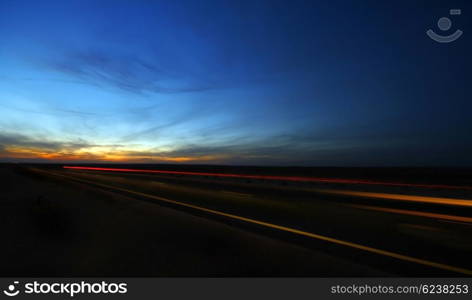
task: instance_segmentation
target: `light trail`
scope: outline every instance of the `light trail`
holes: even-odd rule
[[[112,190],[119,191],[138,196],[156,200],[175,205],[192,209],[214,215],[221,216],[240,221],[286,232],[314,239],[332,243],[376,254],[381,255],[400,260],[440,269],[452,272],[464,274],[470,276],[472,275],[472,270],[417,258],[385,250],[359,244],[330,237],[305,231],[271,223],[250,218],[240,216],[190,204],[158,196],[148,194],[131,190],[110,185],[86,180],[51,172],[43,171],[36,169],[36,171],[41,172],[55,176],[66,178],[75,181]]]
[[[421,196],[398,194],[379,193],[369,192],[353,191],[331,190],[319,190],[320,192],[328,194],[340,195],[351,196],[380,199],[397,200],[411,202],[415,202],[448,205],[455,206],[472,207],[472,200],[464,199],[449,198],[433,197]]]
[[[400,209],[387,208],[383,207],[379,207],[364,205],[349,205],[349,206],[362,209],[378,211],[384,212],[401,214],[408,215],[424,217],[437,219],[444,220],[460,222],[468,223],[472,223],[472,218],[459,216],[442,214],[425,212]]]
[[[161,174],[178,175],[201,176],[205,176],[233,178],[255,179],[264,180],[289,181],[298,182],[318,182],[327,183],[350,184],[380,185],[385,186],[391,186],[412,187],[434,189],[455,189],[472,190],[471,186],[438,185],[391,182],[351,179],[330,178],[314,177],[286,176],[258,175],[240,174],[222,173],[200,172],[179,171],[157,170],[138,169],[120,168],[90,167],[72,166],[63,166],[64,169],[88,170],[95,171],[103,171],[137,173],[146,173]]]

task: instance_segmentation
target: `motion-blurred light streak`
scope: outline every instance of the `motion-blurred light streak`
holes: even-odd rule
[[[299,182],[322,182],[327,183],[350,184],[380,185],[385,186],[397,186],[422,188],[439,189],[458,189],[471,190],[472,187],[468,186],[438,185],[389,182],[356,179],[324,178],[316,177],[284,176],[260,175],[237,174],[225,173],[196,172],[180,171],[158,170],[137,169],[119,168],[97,167],[69,166],[63,166],[64,169],[90,170],[97,171],[127,172],[138,173],[150,173],[161,174],[178,175],[201,176],[223,177],[232,178],[257,179],[262,180],[273,180]]]

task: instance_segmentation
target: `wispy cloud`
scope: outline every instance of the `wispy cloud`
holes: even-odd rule
[[[36,139],[29,136],[16,133],[10,133],[0,132],[0,145],[5,149],[8,147],[16,147],[27,148],[42,149],[45,151],[57,151],[62,149],[69,150],[80,150],[80,149],[92,146],[91,144],[86,142],[82,140],[78,140],[74,142],[52,141],[45,140],[41,139]]]
[[[99,86],[117,88],[124,91],[136,93],[143,93],[147,92],[156,93],[182,93],[203,91],[216,88],[216,86],[207,82],[203,82],[199,79],[190,77],[186,74],[165,70],[156,63],[152,63],[135,56],[125,55],[119,55],[111,51],[107,53],[95,50],[83,51],[67,50],[57,57],[46,58],[41,64],[49,69],[69,76],[73,78],[78,82]]]
[[[101,115],[99,113],[82,111],[76,110],[66,109],[62,109],[58,108],[56,109],[51,108],[39,110],[31,109],[26,109],[24,108],[0,104],[0,107],[24,113],[38,114],[43,115],[59,116],[60,117],[69,116],[73,115],[81,117],[93,116],[97,116]]]

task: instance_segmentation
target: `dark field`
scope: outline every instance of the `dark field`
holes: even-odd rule
[[[38,165],[4,164],[0,168],[2,186],[0,219],[4,242],[0,252],[1,276],[289,276],[463,276],[472,274],[472,214],[472,182],[470,169],[379,168],[280,168],[158,165],[87,165],[95,167],[254,175],[315,177],[323,180],[313,182],[199,175],[159,174],[63,169],[61,165]],[[362,183],[330,181],[338,178],[362,180]]]

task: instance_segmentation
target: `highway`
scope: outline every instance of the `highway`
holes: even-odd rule
[[[310,250],[328,254],[342,260],[347,259],[392,276],[472,276],[472,263],[469,258],[472,250],[472,228],[470,187],[462,185],[401,183],[388,181],[318,178],[294,176],[270,176],[200,172],[158,171],[120,168],[66,167],[60,168],[30,168],[31,171],[54,180],[90,189],[95,189],[125,195],[137,201],[143,200],[159,206],[181,211],[189,215],[201,217]],[[314,272],[311,276],[325,275]],[[329,276],[338,276],[334,273]]]

